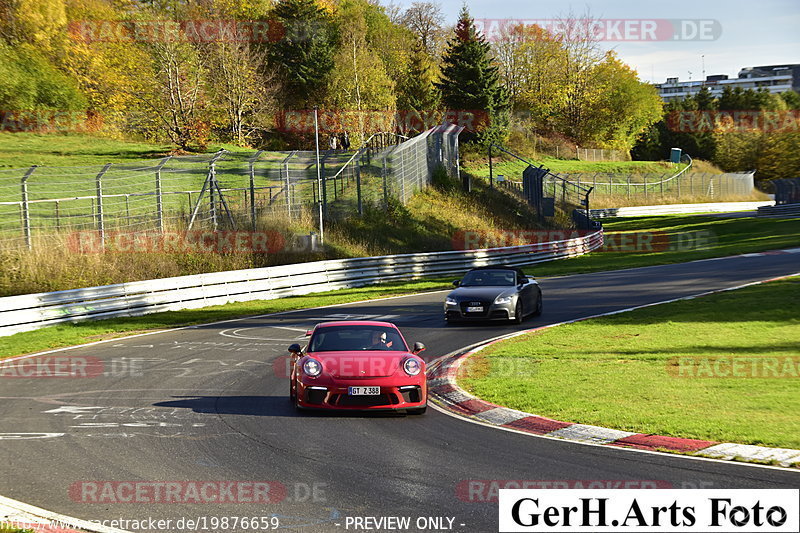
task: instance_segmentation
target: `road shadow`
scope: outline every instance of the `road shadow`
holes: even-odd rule
[[[191,409],[194,413],[228,415],[305,418],[322,417],[373,418],[405,417],[405,413],[386,411],[377,412],[369,411],[336,411],[303,409],[298,411],[287,396],[173,396],[173,400],[157,402],[152,406],[172,408]]]

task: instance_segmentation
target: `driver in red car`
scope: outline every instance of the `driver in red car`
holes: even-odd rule
[[[387,332],[376,331],[372,333],[371,342],[373,343],[366,349],[371,350],[390,350],[393,343],[392,341],[387,341]]]

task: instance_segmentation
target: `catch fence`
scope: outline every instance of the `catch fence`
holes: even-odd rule
[[[489,149],[489,175],[490,185],[494,183],[522,197],[533,207],[537,214],[540,225],[552,227],[589,229],[597,227],[589,217],[589,205],[592,189],[583,185],[574,183],[498,145],[491,145]]]
[[[255,229],[261,216],[280,216],[292,221],[307,213],[314,217],[321,202],[324,219],[328,220],[362,214],[368,204],[386,208],[392,196],[405,204],[413,193],[431,183],[434,170],[441,164],[452,174],[458,174],[458,138],[461,128],[445,124],[407,140],[392,133],[375,134],[356,153],[329,150],[318,154],[314,151],[256,152],[221,152],[85,166],[55,167],[34,166],[24,169],[0,169],[0,244],[6,246],[51,245],[76,232],[95,231],[104,239],[106,232],[148,232],[183,231],[189,229]]]

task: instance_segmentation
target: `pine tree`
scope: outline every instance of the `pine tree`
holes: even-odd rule
[[[320,99],[327,76],[333,67],[334,31],[330,15],[313,0],[281,0],[274,9],[274,14],[282,31],[282,37],[271,45],[269,52],[270,62],[279,69],[284,79],[288,106],[309,107],[314,104],[313,100]]]
[[[437,83],[437,87],[441,90],[443,103],[449,112],[467,111],[476,113],[473,135],[467,134],[466,138],[475,137],[482,142],[497,142],[506,135],[509,121],[509,98],[507,92],[500,82],[499,71],[492,58],[489,44],[483,35],[479,35],[465,5],[460,13],[454,36],[449,42],[443,61],[441,82]]]
[[[418,41],[415,45],[410,57],[408,71],[398,84],[398,126],[403,134],[411,134],[418,133],[440,122],[440,94],[435,85],[436,72],[433,62],[422,42]]]

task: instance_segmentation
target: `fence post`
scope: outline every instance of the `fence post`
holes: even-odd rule
[[[249,159],[249,185],[250,205],[251,225],[253,231],[256,231],[256,224],[257,220],[255,201],[255,172],[254,167],[255,163],[259,158],[262,152],[263,151],[257,151],[255,155]]]
[[[111,163],[107,163],[96,177],[97,212],[97,227],[100,233],[101,241],[104,249],[105,239],[103,206],[102,197],[103,199],[102,186],[102,177],[112,165]]]
[[[644,187],[643,186],[644,192],[644,196],[646,200],[648,196],[647,187],[647,178],[646,173],[643,177]]]
[[[387,177],[387,160],[388,154],[384,154],[382,162],[382,177],[383,185],[384,207],[386,209],[388,209],[388,200]]]
[[[328,198],[327,183],[325,167],[325,161],[327,154],[321,158],[320,163],[320,172],[322,188],[322,210],[323,218],[328,219]],[[334,196],[336,195],[336,191],[335,182],[334,183]]]
[[[59,201],[57,199],[55,202],[55,208],[56,228],[59,232],[61,228],[60,221]]]
[[[30,215],[27,182],[28,178],[33,174],[37,167],[37,165],[32,165],[27,171],[21,180],[22,205],[23,217],[23,231],[26,243],[29,250],[32,249]]]
[[[359,216],[363,216],[363,201],[362,194],[361,171],[361,162],[359,157],[359,161],[355,163],[355,173],[357,196],[357,207]]]
[[[156,191],[157,211],[159,232],[163,234],[164,232],[163,196],[162,191],[161,170],[166,163],[170,160],[172,156],[168,156],[161,161],[157,167],[155,176],[156,180]]]
[[[489,174],[490,188],[494,187],[493,186],[493,171],[492,150],[492,145],[490,142],[488,150],[489,168]]]
[[[210,214],[211,220],[212,218],[213,230],[216,232],[218,228],[218,223],[216,206],[215,175],[215,162],[212,161],[209,166],[209,172],[207,178],[209,182],[209,186]]]
[[[628,175],[627,180],[627,197],[630,198],[631,194],[631,177],[632,176]]]
[[[401,149],[400,160],[400,168],[401,174],[400,178],[401,192],[401,202],[404,206],[406,203],[405,172],[406,168],[405,157],[405,151]],[[396,179],[396,172],[395,177]]]
[[[289,160],[295,155],[297,151],[293,151],[283,160],[283,168],[280,170],[285,171],[285,178],[286,182],[285,189],[285,195],[287,207],[287,218],[291,221],[291,208],[290,195],[289,164]]]

